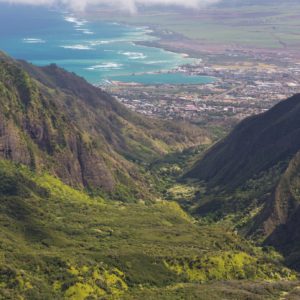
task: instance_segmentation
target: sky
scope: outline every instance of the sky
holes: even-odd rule
[[[138,5],[145,5],[149,6],[154,5],[176,5],[184,7],[193,8],[200,8],[220,1],[218,0],[0,0],[0,2],[6,3],[19,4],[40,5],[53,6],[62,5],[66,7],[75,11],[83,11],[89,7],[96,5],[108,5],[114,7],[118,9],[126,10],[132,13],[137,12]]]

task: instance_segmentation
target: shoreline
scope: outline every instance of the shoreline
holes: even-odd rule
[[[193,59],[202,60],[202,57],[197,56],[192,54],[187,51],[178,51],[177,49],[166,47],[159,42],[163,41],[163,40],[157,29],[150,25],[141,25],[135,24],[135,25],[124,22],[114,22],[114,23],[127,26],[132,27],[136,29],[140,29],[144,32],[145,36],[150,36],[156,38],[148,41],[148,39],[137,41],[130,41],[135,45],[140,46],[144,46],[150,48],[154,48],[180,55],[184,59]],[[182,74],[188,77],[192,77],[207,78],[211,79],[211,82],[215,82],[219,78],[208,76],[187,74],[176,69],[180,68],[186,65],[195,64],[190,62],[182,62],[175,67],[170,69],[161,69],[156,71],[150,72],[142,72],[133,74],[136,76],[150,75],[161,74]],[[111,83],[107,85],[126,86],[132,86],[155,85],[170,85],[170,83],[162,83],[156,84],[151,83],[147,84],[134,81],[106,80]],[[200,83],[176,83],[173,85],[189,85],[206,84],[198,82]],[[104,86],[108,84],[94,84],[98,87]],[[131,74],[125,74],[120,76],[126,76]],[[108,20],[104,20],[105,22],[109,22]]]
[[[138,41],[132,42],[136,45],[144,46],[152,48],[160,49],[165,51],[170,52],[181,55],[184,58],[193,58],[197,59],[202,58],[197,55],[196,55],[191,52],[184,50],[186,51],[180,51],[174,47],[169,47],[165,45],[161,44],[165,41],[167,42],[166,38],[165,40],[164,40],[162,35],[158,29],[152,25],[142,25],[147,28],[148,28],[149,32],[146,32],[146,34],[155,38],[154,40],[150,40]],[[138,24],[134,25],[123,22],[119,24],[123,24],[127,26],[134,26],[135,28],[139,28]],[[187,39],[185,37],[181,36],[182,40],[183,40]],[[174,34],[180,36],[175,31]]]
[[[175,66],[168,68],[158,68],[155,70],[148,72],[141,72],[131,73],[135,76],[139,76],[165,74],[178,74],[179,76],[194,77],[200,78],[198,83],[194,83],[192,78],[189,83],[188,80],[182,80],[182,82],[176,83],[174,85],[204,84],[200,81],[203,77],[208,78],[212,83],[218,79],[212,77],[195,74],[191,74],[187,72],[183,72],[182,69],[187,65],[193,65],[197,63],[191,59],[201,59],[202,61],[203,55],[194,55],[189,51],[182,51],[182,49],[178,49],[164,45],[163,43],[169,41],[162,35],[172,35],[172,37],[176,37],[175,42],[177,38],[186,39],[175,32],[164,33],[163,30],[155,26],[143,24],[131,24],[127,22],[106,20],[101,20],[104,22],[127,26],[125,27],[130,27],[140,33],[139,39],[135,40],[130,40],[130,43],[137,46],[143,46],[149,48],[153,48],[178,55],[178,60],[175,59]],[[97,86],[103,86],[109,84],[118,84],[124,83],[124,85],[157,85],[157,83],[148,83],[140,82],[139,80],[135,81],[134,78],[130,78],[123,82],[121,77],[114,80],[114,78],[107,78],[105,83],[99,82],[93,84]],[[119,76],[127,77],[132,74],[129,72]],[[171,84],[163,80],[159,85]],[[88,18],[84,17],[85,21],[93,23],[93,21]]]
[[[300,56],[298,48],[293,47],[283,48],[261,47],[252,45],[242,44],[223,43],[194,40],[179,34],[176,32],[172,32],[172,38],[161,33],[163,29],[158,29],[155,25],[139,25],[142,26],[147,27],[152,31],[147,34],[155,38],[155,40],[136,41],[134,43],[138,45],[160,49],[173,53],[187,55],[186,57],[197,59],[203,59],[204,56],[217,55],[223,55],[228,56],[228,53],[240,53],[240,56],[244,56],[256,54],[263,54],[276,56],[279,53],[284,54],[292,58],[299,60]],[[138,24],[134,24],[122,23],[131,26],[139,26]]]

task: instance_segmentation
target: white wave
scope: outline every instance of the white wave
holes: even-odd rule
[[[79,28],[81,27],[77,28],[76,27],[76,31],[79,31],[83,33],[83,34],[92,35],[95,33],[91,31],[90,30],[85,28]]]
[[[132,36],[128,35],[128,37],[115,39],[105,40],[98,40],[90,41],[89,43],[94,46],[105,44],[125,43],[129,43],[131,45],[135,46],[134,42],[132,41],[139,41],[142,39],[137,39]],[[121,52],[118,54],[122,54]],[[133,53],[135,53],[134,51]]]
[[[98,41],[91,41],[88,43],[92,46],[96,46],[100,45],[109,44],[112,42],[104,40],[100,40]]]
[[[159,64],[163,64],[167,62],[164,60],[157,60],[155,61],[149,61],[145,62],[145,64],[150,65]]]
[[[33,44],[38,44],[45,43],[46,41],[42,39],[36,38],[24,38],[23,41],[24,43]]]
[[[67,16],[63,19],[66,19],[64,20],[73,24],[76,31],[78,31],[82,32],[82,33],[87,35],[91,35],[96,34],[87,28],[82,28],[89,22],[87,21],[82,19],[78,19],[72,16]]]
[[[89,35],[94,35],[95,33],[87,29],[88,30],[84,30],[83,33]]]
[[[76,28],[77,27],[83,26],[88,23],[86,20],[81,20],[76,18],[72,16],[67,16],[63,19],[65,19],[66,22],[67,20],[67,22],[75,24]]]
[[[128,42],[128,40],[126,39],[114,39],[110,40],[98,40],[90,41],[89,44],[93,46],[101,45],[106,44],[112,44],[117,43]]]
[[[130,59],[135,60],[140,59],[144,59],[148,57],[143,53],[139,52],[118,52],[121,54],[128,57]]]
[[[64,45],[59,47],[66,49],[79,50],[92,50],[94,49],[89,46],[80,44],[76,44],[78,45]]]
[[[123,65],[121,64],[110,62],[105,63],[96,65],[86,68],[88,70],[102,70],[121,69]]]

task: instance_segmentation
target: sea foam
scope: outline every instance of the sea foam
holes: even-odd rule
[[[34,44],[38,44],[45,43],[46,41],[42,39],[38,38],[24,38],[23,41],[23,43]]]
[[[76,28],[77,27],[83,26],[88,23],[86,20],[80,20],[72,16],[67,16],[63,19],[65,19],[66,22],[67,20],[67,22],[75,24]]]
[[[147,57],[144,53],[138,52],[123,52],[121,51],[118,53],[128,57],[130,59],[136,60],[139,59],[146,59]]]
[[[65,45],[59,47],[66,49],[79,50],[95,50],[91,47],[86,45],[79,44],[75,44],[77,45]]]
[[[120,64],[111,62],[109,62],[105,63],[99,64],[86,68],[88,70],[101,70],[122,69],[120,68],[124,65]]]

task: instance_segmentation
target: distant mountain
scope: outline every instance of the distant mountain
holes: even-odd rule
[[[66,183],[74,186],[116,193],[122,191],[123,198],[127,194],[137,198],[142,197],[142,189],[147,195],[147,188],[139,169],[139,164],[144,164],[170,151],[208,142],[209,138],[207,134],[198,128],[166,121],[153,120],[131,112],[109,95],[88,83],[83,79],[54,65],[40,68],[24,62],[17,62],[1,53],[0,58],[0,157],[27,165],[36,170],[47,170],[59,177]]]
[[[265,243],[275,246],[285,254],[288,264],[300,270],[300,244],[298,240],[300,233],[299,226],[300,206],[300,94],[291,98],[280,103],[266,113],[249,118],[243,121],[224,139],[209,149],[202,159],[196,163],[190,172],[186,176],[205,182],[208,189],[203,198],[199,197],[196,212],[203,215],[214,214],[221,216],[232,214],[240,215],[241,229],[244,234],[263,239]]]

